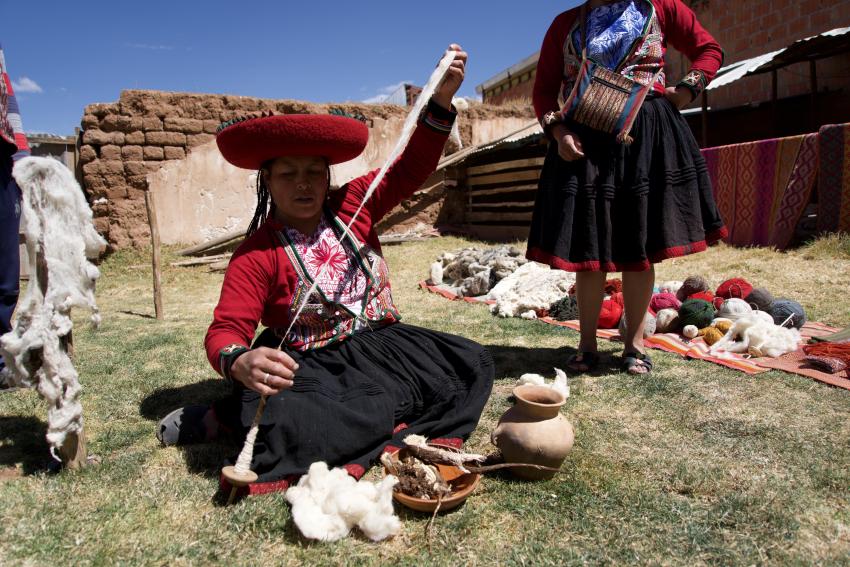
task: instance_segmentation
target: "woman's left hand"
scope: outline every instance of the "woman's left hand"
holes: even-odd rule
[[[666,87],[665,94],[666,98],[678,109],[681,109],[688,105],[692,100],[693,96],[692,92],[688,89],[684,87],[671,87]]]
[[[465,66],[468,56],[458,44],[451,44],[448,49],[456,52],[455,57],[444,78],[433,94],[432,100],[447,110],[451,110],[451,102],[453,97],[460,87],[463,81],[465,74]]]

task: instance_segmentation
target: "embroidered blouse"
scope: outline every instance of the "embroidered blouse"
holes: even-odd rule
[[[656,72],[664,67],[664,57],[668,43],[683,53],[691,62],[691,70],[678,84],[691,90],[695,98],[713,77],[722,64],[723,52],[712,36],[701,26],[693,12],[680,0],[622,0],[590,11],[588,19],[589,56],[641,84],[649,84]],[[540,52],[532,98],[537,117],[541,120],[546,113],[560,110],[559,95],[565,100],[573,88],[581,62],[579,7],[557,15],[546,34]],[[652,88],[659,94],[664,94],[666,79],[662,70]],[[635,34],[641,22],[643,28]]]
[[[220,373],[228,377],[230,362],[248,348],[260,323],[282,336],[315,277],[319,277],[319,284],[289,334],[281,339],[290,348],[300,350],[323,347],[345,339],[353,333],[398,322],[400,315],[393,303],[388,271],[374,225],[397,204],[417,190],[435,168],[456,115],[431,102],[403,153],[391,167],[350,228],[346,229],[378,170],[351,181],[329,195],[322,220],[313,235],[304,235],[271,219],[243,242],[234,254],[226,272],[219,301],[205,339],[205,347],[210,364]],[[320,277],[320,267],[329,258],[333,261]]]

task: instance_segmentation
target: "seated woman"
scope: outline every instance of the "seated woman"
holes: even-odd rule
[[[414,192],[435,169],[456,114],[451,109],[451,99],[463,80],[466,56],[457,45],[450,46],[458,52],[444,81],[437,89],[403,153],[390,168],[348,230],[348,226],[377,172],[373,171],[331,192],[329,166],[354,158],[362,152],[368,139],[368,127],[355,119],[325,115],[281,115],[251,118],[223,125],[216,138],[224,158],[238,167],[258,170],[258,206],[246,239],[231,259],[205,343],[210,364],[234,385],[232,395],[209,406],[192,406],[174,411],[160,422],[157,435],[166,446],[215,439],[220,428],[232,431],[242,440],[253,419],[261,394],[269,396],[255,447],[252,468],[260,480],[249,488],[254,493],[285,489],[289,482],[316,461],[345,467],[358,478],[388,445],[401,446],[401,438],[412,433],[460,443],[476,426],[491,389],[495,369],[486,349],[467,339],[404,324],[394,304],[387,269],[374,226],[391,209]],[[287,334],[297,308],[317,277],[319,285]],[[266,327],[249,349],[259,322]]]

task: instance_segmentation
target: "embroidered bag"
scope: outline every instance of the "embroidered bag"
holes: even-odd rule
[[[572,90],[564,105],[562,112],[563,117],[593,129],[614,135],[619,143],[630,144],[633,140],[629,134],[642,103],[663,68],[662,66],[648,85],[644,85],[607,68],[587,57],[586,21],[587,17],[587,3],[580,9],[582,58],[582,63]]]

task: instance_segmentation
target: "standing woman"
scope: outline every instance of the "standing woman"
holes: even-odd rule
[[[598,364],[596,334],[607,272],[622,271],[626,320],[630,322],[624,338],[623,370],[637,375],[651,371],[653,363],[643,348],[643,322],[654,286],[654,263],[703,250],[728,234],[716,208],[706,167],[698,146],[679,109],[695,99],[721,66],[724,54],[715,40],[698,22],[693,12],[679,0],[593,0],[557,16],[545,36],[539,58],[533,96],[535,112],[551,142],[541,175],[529,239],[527,258],[564,270],[576,272],[576,290],[580,316],[581,336],[577,354],[567,363],[572,372],[588,372]],[[614,72],[617,84],[624,77],[643,87],[643,102],[635,105],[631,130],[621,137],[578,122],[578,115],[560,110],[559,95],[569,103],[584,63],[583,56]],[[665,87],[664,56],[668,43],[686,55],[692,64],[691,71],[674,87]],[[606,104],[598,99],[592,104]]]

